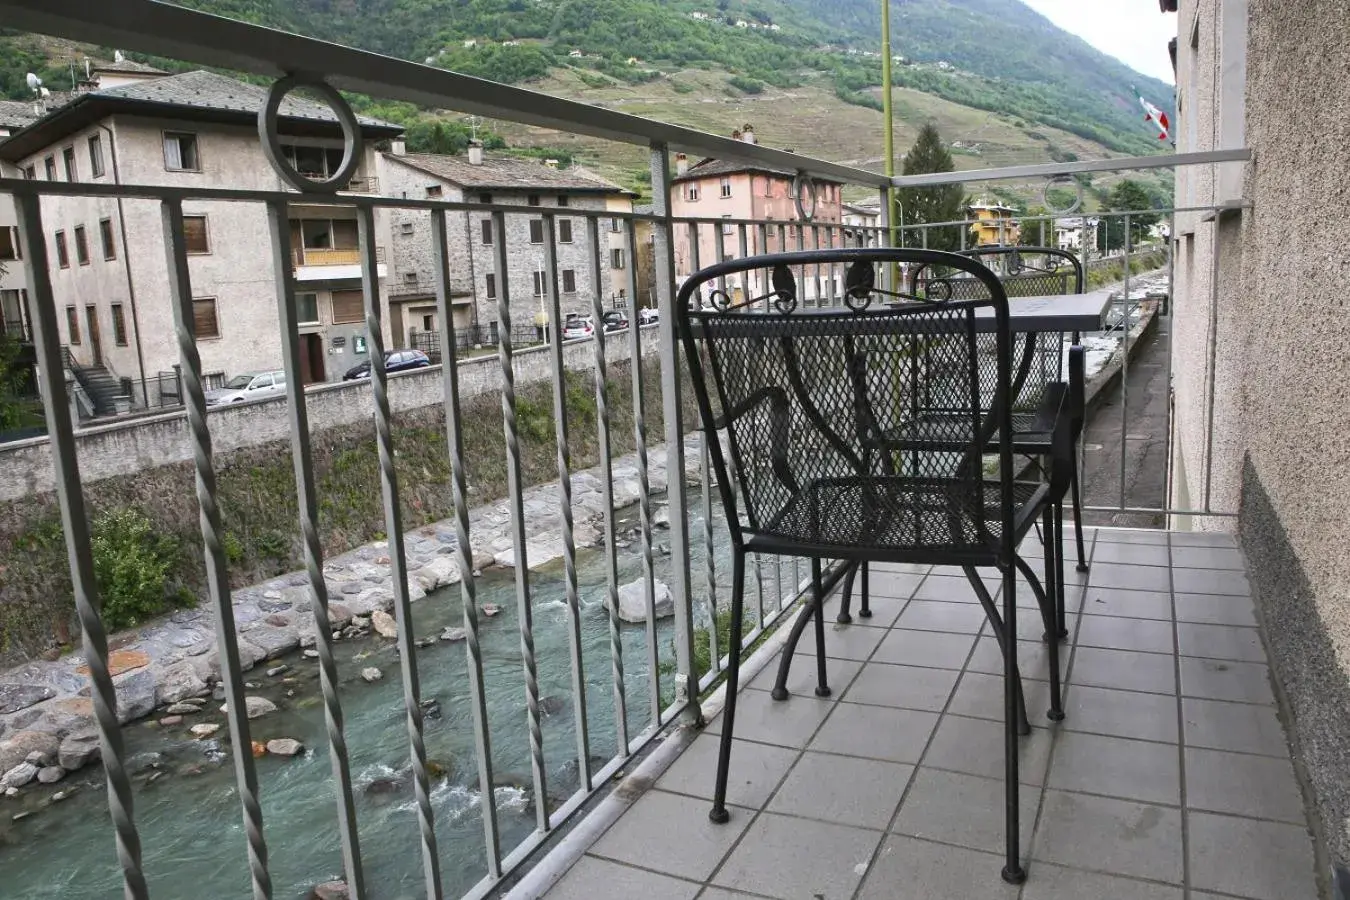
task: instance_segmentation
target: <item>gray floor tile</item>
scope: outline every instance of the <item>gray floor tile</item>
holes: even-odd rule
[[[1162,567],[1126,565],[1093,562],[1089,578],[1089,587],[1115,588],[1146,591],[1166,591],[1171,589],[1169,569]]]
[[[1171,551],[1172,566],[1175,568],[1226,569],[1240,571],[1244,570],[1244,561],[1239,550],[1227,548],[1175,546]]]
[[[895,629],[889,632],[872,657],[874,661],[960,670],[964,666],[975,640],[975,635],[944,634]]]
[[[1078,645],[1110,649],[1172,654],[1175,647],[1172,622],[1147,619],[1100,616],[1087,616],[1078,633]]]
[[[1171,547],[1212,547],[1232,549],[1236,549],[1236,543],[1233,535],[1223,532],[1171,532],[1170,537]]]
[[[875,573],[891,573],[924,575],[931,571],[932,566],[928,564],[881,562],[870,563],[871,570]]]
[[[914,766],[879,761],[808,752],[802,756],[767,808],[772,812],[825,820],[841,824],[874,829],[884,829],[889,825],[909,781]]]
[[[1083,614],[1137,618],[1170,621],[1172,617],[1171,595],[1165,592],[1137,591],[1091,587],[1087,590],[1082,609]]]
[[[652,790],[643,795],[588,851],[595,855],[698,881],[705,881],[748,824],[753,814],[748,811],[733,811],[729,822],[719,825],[708,820],[708,801]]]
[[[797,758],[797,751],[779,747],[736,739],[733,743],[727,797],[729,803],[755,808],[761,808]],[[712,799],[720,739],[717,735],[704,734],[696,738],[658,780],[657,787],[668,791]]]
[[[1120,800],[1047,790],[1043,805],[1034,853],[1036,859],[1073,866],[1089,864],[1096,870],[1181,884],[1183,876],[1181,812],[1177,810]]]
[[[1166,545],[1168,541],[1168,533],[1160,530],[1135,530],[1102,528],[1097,531],[1097,543],[1125,543]]]
[[[1250,598],[1215,595],[1191,594],[1178,594],[1174,597],[1177,622],[1237,626],[1255,627],[1257,622],[1253,605]]]
[[[676,879],[589,856],[583,856],[547,894],[549,900],[591,900],[598,897],[641,897],[645,900],[692,900],[702,888],[700,884]]]
[[[869,591],[872,598],[908,599],[923,580],[924,576],[921,574],[878,571],[874,565],[869,575]],[[855,601],[857,592],[861,587],[861,575],[855,581]]]
[[[714,887],[705,887],[702,893],[698,895],[697,900],[753,900],[764,895],[754,894]],[[602,900],[598,896],[595,900]]]
[[[1066,717],[1061,726],[1066,730],[1176,743],[1178,734],[1177,705],[1175,698],[1169,695],[1122,691],[1078,685],[1068,691],[1065,704]]]
[[[1179,652],[1185,656],[1253,662],[1266,662],[1266,657],[1258,629],[1231,626],[1178,623],[1177,630]]]
[[[1100,564],[1112,564],[1167,567],[1170,560],[1168,548],[1160,545],[1104,542],[1095,548],[1091,561],[1094,566]]]
[[[850,607],[853,625],[877,628],[888,628],[894,625],[896,620],[909,602],[908,600],[881,596],[871,596],[869,603],[870,617],[864,617],[860,614],[861,600],[856,591]],[[827,605],[827,622],[837,624],[836,617],[840,604],[836,601]]]
[[[811,750],[857,756],[902,763],[913,763],[918,761],[938,720],[936,713],[839,703],[809,746]]]
[[[1049,662],[1048,645],[1036,640],[1021,639],[1019,634],[1017,649],[1019,671],[1024,679],[1045,680],[1049,679]],[[1004,669],[1002,652],[997,641],[991,636],[982,636],[967,667],[968,671],[1001,675]],[[1062,671],[1067,671],[1069,646],[1065,643],[1060,643]]]
[[[925,766],[1001,780],[1004,776],[1004,730],[1001,722],[950,715],[944,717],[935,734],[924,762]],[[1050,730],[1033,726],[1032,734],[1019,737],[1019,781],[1025,785],[1043,785],[1052,734]]]
[[[1180,593],[1218,594],[1237,596],[1250,596],[1250,586],[1243,572],[1224,569],[1198,569],[1176,568],[1173,572],[1173,590]]]
[[[1022,896],[1022,900],[1109,900],[1182,900],[1184,892],[1182,888],[1059,867],[1047,864],[1040,864],[1031,869]]]
[[[1180,805],[1180,763],[1176,746],[1171,744],[1152,743],[1122,738],[1070,732],[1060,735],[1051,766],[1048,784],[1051,789],[1104,794],[1151,803]]]
[[[713,880],[715,884],[733,888],[741,888],[785,900],[797,898],[819,898],[823,900],[847,900],[855,891],[882,836],[879,832],[770,814],[760,816]]]
[[[961,674],[954,670],[895,665],[872,662],[867,664],[842,697],[843,701],[921,710],[940,711],[945,707]]]
[[[789,747],[803,747],[828,714],[832,705],[830,701],[798,695],[781,702],[773,700],[769,693],[761,691],[744,691],[738,699],[734,737]],[[719,734],[725,715],[718,715],[707,726],[708,733]]]
[[[1075,653],[1070,679],[1071,684],[1168,694],[1175,693],[1176,682],[1173,656],[1165,655],[1112,650],[1080,646]]]
[[[787,687],[790,693],[813,697],[817,682],[817,670],[814,651],[814,639],[811,637],[811,654],[796,654],[788,674]],[[837,696],[845,690],[863,667],[863,663],[859,661],[826,657],[827,684]],[[776,657],[758,673],[748,686],[756,690],[771,691],[776,681],[781,655]],[[803,636],[804,644],[809,636]]]
[[[1185,753],[1187,804],[1192,809],[1220,812],[1266,819],[1273,819],[1301,825],[1306,823],[1303,800],[1289,760],[1187,747]]]
[[[880,849],[859,895],[859,900],[983,900],[1014,900],[1018,894],[1018,887],[1006,884],[999,875],[1004,862],[1002,856],[928,842],[896,835],[887,838]]]
[[[985,624],[986,618],[983,608],[977,604],[912,600],[897,621],[897,627],[904,629],[975,634]]]
[[[1003,676],[968,671],[962,677],[948,711],[955,714],[998,721],[1003,721]],[[1050,707],[1050,684],[1046,681],[1023,679],[1023,690],[1029,720],[1035,724],[1045,724],[1044,718]]]
[[[855,660],[865,660],[869,658],[876,647],[886,635],[886,630],[851,624],[838,624],[827,618],[825,625],[825,644],[827,657]],[[816,653],[816,645],[814,625],[810,625],[803,633],[796,649],[797,655],[809,654],[814,657]]]
[[[1314,861],[1310,838],[1305,827],[1189,812],[1188,819],[1191,885],[1195,888],[1212,890],[1265,900],[1312,900],[1318,896],[1314,875]]]
[[[1275,703],[1268,670],[1265,665],[1227,661],[1181,657],[1179,661],[1183,696],[1271,705]]]
[[[934,574],[929,576],[913,595],[915,599],[946,602],[978,603],[978,598],[965,575],[942,575]],[[990,587],[990,594],[997,595],[997,585]]]
[[[921,767],[891,830],[896,833],[997,853],[1003,852],[1005,829],[1005,794],[1003,781]],[[1019,794],[1020,828],[1024,847],[1030,840],[1040,793],[1035,788],[1022,786]]]
[[[1183,698],[1182,711],[1187,746],[1255,753],[1278,757],[1288,757],[1288,744],[1275,707],[1219,701]]]

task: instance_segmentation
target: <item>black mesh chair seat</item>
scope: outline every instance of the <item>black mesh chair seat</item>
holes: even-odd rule
[[[874,559],[901,562],[931,560],[937,554],[955,564],[990,565],[997,556],[1002,536],[1000,481],[987,481],[973,493],[968,482],[956,479],[891,478],[827,478],[805,485],[773,520],[759,530],[747,530],[747,547],[752,550],[771,548],[792,552],[793,547],[809,547],[816,550],[832,546],[840,556],[863,552]],[[1035,524],[1048,488],[1041,482],[1014,482],[1014,532],[1018,543]]]

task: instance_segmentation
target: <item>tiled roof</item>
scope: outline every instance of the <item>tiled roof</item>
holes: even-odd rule
[[[29,101],[0,100],[0,127],[15,128],[23,127],[36,120],[33,103]]]
[[[790,178],[796,173],[759,164],[740,161],[706,158],[689,168],[685,174],[674,178],[672,182],[678,182],[748,172],[758,172]]]
[[[167,72],[146,64],[127,59],[123,60],[97,64],[92,66],[93,71],[98,72],[163,75],[167,75]]]
[[[627,193],[624,189],[577,167],[566,169],[554,169],[537,162],[506,157],[485,156],[481,165],[470,164],[466,156],[423,154],[389,155],[388,158],[442,179],[466,187],[489,189],[533,189],[578,192]]]

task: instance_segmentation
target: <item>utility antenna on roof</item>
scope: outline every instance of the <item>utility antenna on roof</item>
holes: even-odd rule
[[[470,115],[467,120],[470,126],[472,139],[476,141],[478,140],[478,129],[483,120],[480,116]]]
[[[35,74],[30,72],[26,74],[26,83],[28,87],[36,96],[40,95],[40,90],[42,86],[42,80]]]
[[[121,63],[125,62],[125,57],[122,51],[118,50],[114,50],[114,63]]]

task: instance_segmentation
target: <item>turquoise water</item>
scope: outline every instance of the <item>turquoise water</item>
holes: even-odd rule
[[[178,900],[251,896],[246,845],[231,763],[221,754],[207,754],[208,743],[182,738],[192,721],[222,721],[211,703],[209,713],[170,730],[143,722],[125,729],[145,869],[152,896]],[[424,897],[424,879],[397,655],[390,640],[335,644],[368,895],[376,900]],[[267,756],[256,762],[275,898],[301,898],[313,884],[342,876],[334,792],[315,662],[297,657],[282,659],[293,668],[293,684],[266,678],[261,667],[246,674],[282,709],[251,723],[255,741],[287,736],[303,740],[308,751],[293,760]],[[73,796],[13,823],[12,814],[29,806],[0,800],[0,897],[45,900],[121,897],[121,880],[99,767],[30,793],[43,801],[60,788],[79,787]],[[486,874],[464,643],[442,643],[417,651],[423,698],[439,700],[442,714],[425,722],[427,756],[448,773],[435,782],[432,795],[442,879],[447,897],[458,896]],[[478,581],[480,603],[499,603],[503,613],[481,620],[481,641],[503,856],[529,834],[535,826],[522,659],[513,573],[493,570]],[[576,709],[572,701],[564,576],[559,564],[531,574],[540,693],[544,699],[543,735],[551,809],[577,788]],[[587,713],[593,757],[611,758],[616,749],[608,619],[603,608],[606,562],[601,551],[583,551],[578,558]],[[645,625],[623,625],[622,634],[630,738],[647,726],[650,712]],[[434,593],[414,606],[415,634],[428,637],[462,621],[461,588],[457,586]],[[701,520],[694,522],[691,566],[696,599],[705,597],[705,556]],[[637,544],[619,551],[619,584],[642,576]],[[724,533],[714,533],[720,597],[725,603],[729,560]],[[670,618],[657,627],[661,660],[672,657]],[[358,676],[366,665],[382,668],[384,680],[366,685]],[[656,578],[669,581],[670,556],[657,555]],[[656,532],[656,543],[669,542],[668,532]]]

